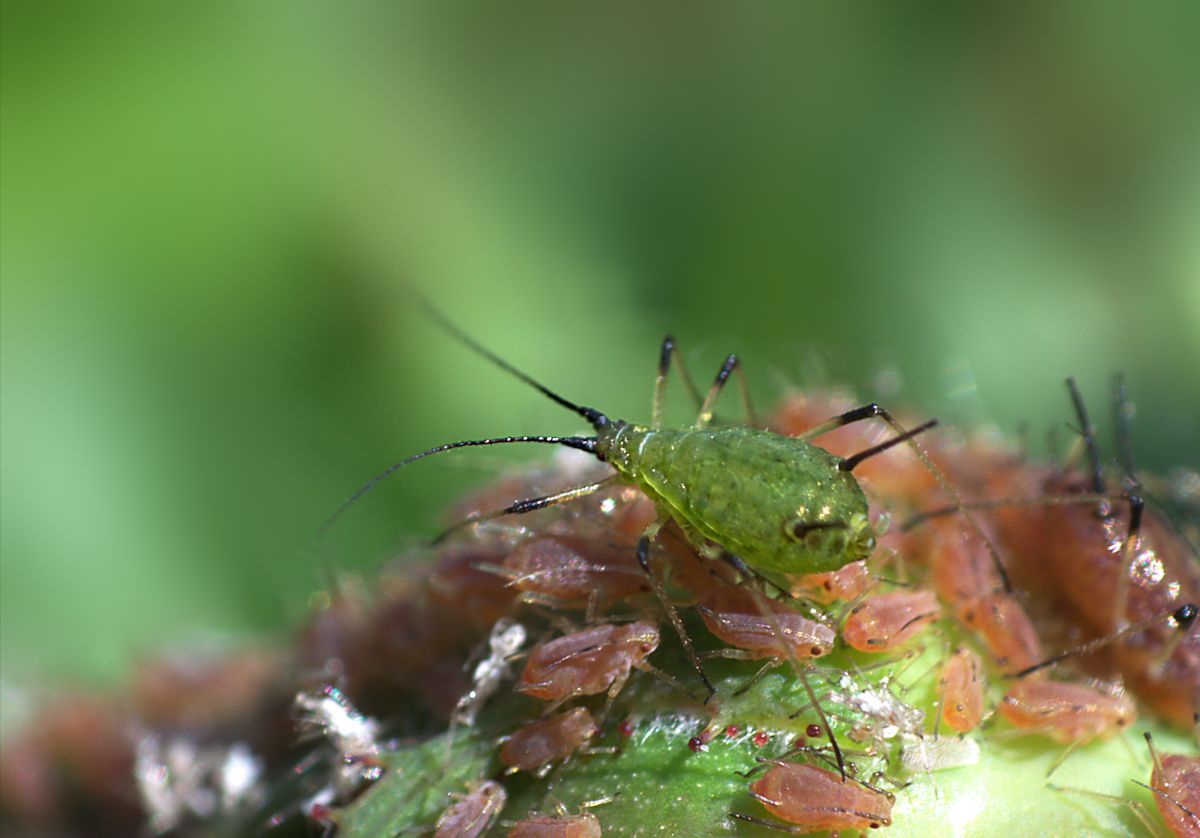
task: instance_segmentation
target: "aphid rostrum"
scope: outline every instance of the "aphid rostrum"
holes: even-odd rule
[[[658,515],[638,540],[637,557],[711,696],[715,691],[699,664],[683,625],[649,566],[649,547],[667,521],[674,521],[704,556],[726,560],[747,577],[830,572],[870,555],[879,532],[868,516],[868,502],[852,471],[862,462],[905,441],[960,509],[961,501],[911,437],[937,424],[935,419],[910,431],[903,429],[887,410],[873,403],[844,412],[794,437],[746,426],[713,426],[715,402],[738,365],[737,355],[727,356],[707,394],[692,427],[665,427],[661,421],[665,387],[672,357],[679,358],[671,336],[662,341],[649,427],[613,418],[596,409],[570,401],[498,357],[431,310],[439,325],[467,347],[589,423],[594,436],[510,436],[452,442],[430,448],[395,463],[359,488],[317,531],[318,539],[350,505],[390,474],[428,456],[460,448],[521,443],[551,444],[584,451],[613,467],[614,476],[545,496],[519,500],[497,511],[469,517],[464,524],[533,511],[586,496],[617,481],[633,484],[654,502]],[[843,459],[809,441],[834,429],[873,418],[886,422],[897,435]],[[819,706],[799,662],[789,655],[790,662],[814,705]],[[765,604],[760,610],[774,622]],[[965,519],[977,526],[968,511]]]

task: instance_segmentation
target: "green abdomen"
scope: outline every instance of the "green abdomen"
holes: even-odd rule
[[[853,476],[837,468],[838,458],[815,446],[765,431],[740,426],[703,430],[681,429],[648,429],[627,425],[606,455],[613,466],[696,532],[735,553],[756,569],[787,573],[804,573],[830,571],[860,557],[847,547],[854,543],[852,528],[866,524],[867,502]],[[792,532],[796,521],[846,525],[823,531],[821,539],[798,539]]]

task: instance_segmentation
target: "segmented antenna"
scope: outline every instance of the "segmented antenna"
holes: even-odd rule
[[[480,344],[461,330],[427,300],[421,301],[427,312],[441,328],[458,341],[496,366],[537,390],[556,403],[576,413],[589,422],[596,430],[608,424],[609,420],[603,413],[593,408],[579,405],[558,394],[501,358]]]
[[[919,434],[938,425],[938,419],[933,419],[921,425],[898,436],[841,460],[838,464],[838,468],[843,471],[850,472],[864,460],[883,452],[914,437]]]
[[[320,541],[336,521],[363,496],[384,479],[396,471],[419,460],[432,455],[459,448],[502,444],[525,443],[557,444],[594,454],[596,439],[587,437],[515,436],[462,441],[440,445],[415,454],[393,464],[363,484],[324,521],[314,534],[314,540]]]

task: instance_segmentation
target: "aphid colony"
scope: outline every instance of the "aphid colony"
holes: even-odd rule
[[[675,349],[669,339],[663,345],[651,427],[634,426],[566,401],[472,343],[466,343],[591,423],[595,437],[516,437],[440,445],[399,465],[451,448],[511,441],[554,443],[599,457],[607,466],[569,452],[549,469],[508,476],[453,508],[430,567],[417,572],[412,556],[382,574],[372,594],[350,581],[321,598],[291,660],[272,662],[270,677],[297,686],[288,716],[312,746],[297,756],[275,738],[231,739],[268,705],[279,711],[279,693],[261,686],[259,703],[220,737],[227,749],[172,768],[163,742],[213,740],[212,729],[194,729],[182,740],[142,737],[134,790],[151,830],[165,832],[219,812],[283,829],[305,819],[336,829],[342,808],[387,774],[388,755],[448,727],[448,749],[456,736],[493,737],[494,765],[450,794],[415,832],[440,836],[601,836],[611,798],[563,805],[554,790],[574,766],[630,744],[645,720],[629,686],[673,696],[692,729],[679,742],[698,760],[719,740],[746,750],[745,781],[714,834],[750,823],[792,833],[887,827],[907,777],[977,760],[980,741],[1018,731],[1073,748],[1126,729],[1137,717],[1134,696],[1171,724],[1192,726],[1200,699],[1200,627],[1194,619],[1200,576],[1186,538],[1141,500],[1129,459],[1120,490],[1108,485],[1078,397],[1087,468],[1031,464],[986,441],[926,439],[927,454],[889,414],[823,393],[791,398],[770,418],[771,432],[717,422],[715,401],[737,360],[726,360],[691,429],[661,428],[663,384]],[[1145,783],[1167,828],[1177,835],[1197,835],[1197,756],[1156,753]],[[767,731],[735,716],[741,697],[783,666],[803,689],[783,725]],[[922,676],[934,700],[921,709],[891,679],[924,647],[947,647],[940,666]],[[2,798],[6,815],[40,800],[14,779],[6,750]],[[509,811],[515,782],[543,777],[546,789],[534,806]],[[291,802],[262,804],[261,777],[295,778]],[[236,756],[255,773],[227,794],[222,765]],[[219,696],[223,684],[195,686]],[[884,417],[880,430],[860,420]]]

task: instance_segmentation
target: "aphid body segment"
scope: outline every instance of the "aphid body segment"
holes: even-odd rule
[[[1136,709],[1129,695],[1107,695],[1084,685],[1040,680],[1020,679],[1006,694],[998,707],[1000,714],[1016,727],[1038,732],[1062,743],[1083,743],[1096,738],[1106,738],[1127,727],[1136,719]]]
[[[962,622],[978,634],[1003,674],[1014,674],[1038,663],[1044,658],[1036,629],[1025,611],[1013,596],[1002,593],[994,593],[965,601],[958,606],[957,615]]]
[[[487,830],[503,808],[508,798],[502,786],[494,781],[488,780],[480,783],[445,810],[438,819],[435,826],[434,838],[477,838]]]
[[[561,700],[577,696],[619,691],[628,677],[631,669],[640,665],[659,645],[658,628],[645,620],[624,625],[604,625],[562,636],[533,648],[518,682],[517,690],[533,697],[546,700]]]
[[[500,760],[506,766],[514,770],[533,771],[553,761],[562,759],[587,743],[597,733],[597,727],[593,718],[586,708],[577,707],[567,712],[525,725],[502,741],[499,753]]]
[[[530,817],[517,822],[508,834],[509,838],[601,838],[602,832],[599,821],[594,814],[585,812],[577,815],[539,815]]]
[[[893,649],[920,631],[937,617],[940,609],[935,595],[932,591],[921,590],[917,591],[895,591],[870,597],[852,609],[842,629],[842,637],[849,646],[857,650],[867,652],[884,652]]]
[[[745,652],[745,658],[769,658],[781,661],[791,655],[803,659],[823,656],[832,650],[836,635],[830,627],[803,617],[784,604],[771,600],[766,600],[766,605],[774,614],[774,620],[770,621],[763,615],[754,599],[740,588],[724,586],[711,592],[698,606],[705,624],[715,636]]]
[[[877,828],[891,824],[892,801],[888,796],[852,781],[844,781],[839,774],[802,763],[777,762],[749,786],[749,791],[774,817],[802,828],[793,831],[798,833],[811,831]],[[738,816],[742,819],[770,826],[769,822]]]
[[[738,555],[753,569],[774,573],[799,574],[837,570],[849,562],[866,558],[874,547],[876,534],[868,518],[868,503],[854,476],[840,465],[844,460],[804,441],[749,427],[694,429],[649,428],[614,419],[596,428],[595,453],[669,512],[690,535],[713,542]]]

